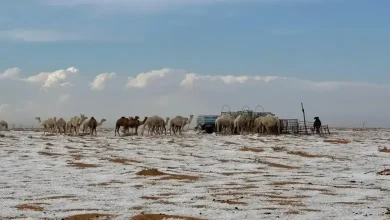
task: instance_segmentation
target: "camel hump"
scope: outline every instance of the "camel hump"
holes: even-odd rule
[[[124,119],[126,117],[122,116],[121,119]]]
[[[91,120],[95,120],[95,118],[93,117],[91,117]]]

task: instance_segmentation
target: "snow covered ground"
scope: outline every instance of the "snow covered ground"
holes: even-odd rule
[[[385,209],[390,207],[390,176],[376,174],[390,167],[390,153],[377,150],[386,147],[390,150],[390,130],[379,130],[355,131],[344,129],[332,131],[332,136],[324,138],[315,136],[260,136],[256,135],[232,136],[220,136],[200,134],[190,131],[179,137],[169,136],[143,136],[114,137],[114,131],[99,132],[98,137],[42,136],[42,132],[24,131],[0,132],[6,137],[0,137],[0,219],[45,219],[59,219],[86,213],[92,216],[106,215],[112,219],[163,219],[164,215],[156,215],[160,213],[180,219],[256,219],[385,219],[390,216]],[[326,142],[327,139],[348,140],[343,143]],[[86,219],[87,214],[78,219]]]

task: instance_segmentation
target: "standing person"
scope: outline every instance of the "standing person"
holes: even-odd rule
[[[320,134],[321,122],[319,118],[320,117],[314,117],[315,121],[313,125],[314,129],[315,127],[316,133],[317,134],[321,135]]]

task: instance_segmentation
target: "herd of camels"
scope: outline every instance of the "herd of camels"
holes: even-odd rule
[[[244,132],[251,133],[263,133],[267,132],[267,134],[273,133],[280,134],[284,127],[285,126],[282,120],[275,116],[271,114],[259,116],[247,115],[238,115],[234,116],[230,115],[222,115],[217,118],[215,123],[216,131],[221,132],[233,134],[237,133],[242,135]]]
[[[177,116],[170,120],[169,116],[165,120],[159,116],[155,115],[150,117],[145,117],[143,121],[140,121],[138,116],[126,118],[127,117],[122,117],[117,120],[115,128],[115,137],[118,132],[119,137],[120,135],[119,130],[122,126],[122,133],[128,133],[130,128],[134,130],[137,135],[138,133],[138,127],[143,125],[141,135],[143,135],[146,127],[148,127],[148,134],[163,134],[164,130],[166,135],[167,131],[166,127],[169,122],[171,135],[173,130],[175,135],[177,131],[181,134],[182,129],[185,125],[190,124],[193,118],[193,114],[188,118],[180,116]],[[97,127],[101,126],[107,119],[103,119],[99,122],[93,117],[89,118],[83,114],[80,114],[80,116],[75,116],[70,118],[67,122],[62,118],[57,119],[56,117],[50,118],[42,121],[40,117],[35,118],[40,124],[43,128],[44,135],[48,132],[62,133],[64,134],[69,133],[78,135],[80,131],[84,133],[89,131],[90,135],[97,135]],[[0,127],[5,127],[3,128],[8,129],[8,124],[4,121],[0,121]]]
[[[242,134],[245,132],[263,133],[266,131],[268,134],[273,133],[279,134],[285,125],[283,123],[279,118],[271,114],[263,116],[237,115],[238,116],[226,115],[222,115],[217,118],[215,122],[215,130],[218,132],[234,134],[237,133]],[[146,127],[148,128],[148,134],[157,134],[162,135],[165,131],[165,135],[167,134],[167,130],[166,126],[169,125],[170,134],[178,132],[182,135],[182,130],[186,125],[191,123],[193,116],[192,114],[188,119],[187,117],[177,116],[171,119],[168,117],[164,119],[156,115],[149,117],[145,117],[141,122],[138,116],[128,118],[124,117],[119,118],[116,122],[115,131],[115,135],[120,135],[119,131],[121,127],[124,134],[129,132],[130,128],[135,131],[135,134],[138,134],[138,127],[142,126],[141,136],[143,135]],[[97,134],[96,129],[104,123],[107,119],[103,119],[99,122],[93,117],[88,118],[84,114],[80,114],[80,116],[71,117],[67,122],[62,118],[58,119],[55,117],[42,121],[40,117],[35,118],[44,129],[44,136],[46,132],[67,133],[78,135],[81,130],[83,134],[89,130],[90,135]],[[4,127],[8,130],[8,124],[4,121],[0,121],[0,128]]]

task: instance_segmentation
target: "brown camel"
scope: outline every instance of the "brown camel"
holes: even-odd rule
[[[88,122],[88,126],[90,129],[90,134],[93,135],[94,130],[95,132],[95,136],[97,136],[96,127],[97,129],[97,124],[98,124],[95,118],[93,117],[92,116]]]
[[[119,131],[120,127],[123,127],[125,131],[126,130],[128,129],[128,123],[129,119],[124,117],[123,115],[121,118],[117,120],[115,130],[115,137],[117,132],[119,137],[120,135]]]
[[[138,120],[139,118],[137,115],[134,119],[132,118],[129,119],[128,123],[128,127],[131,128],[135,128],[135,133],[138,134],[138,128],[140,125],[141,124],[145,123],[145,122],[148,118],[149,117],[145,117],[143,121],[141,122]]]

